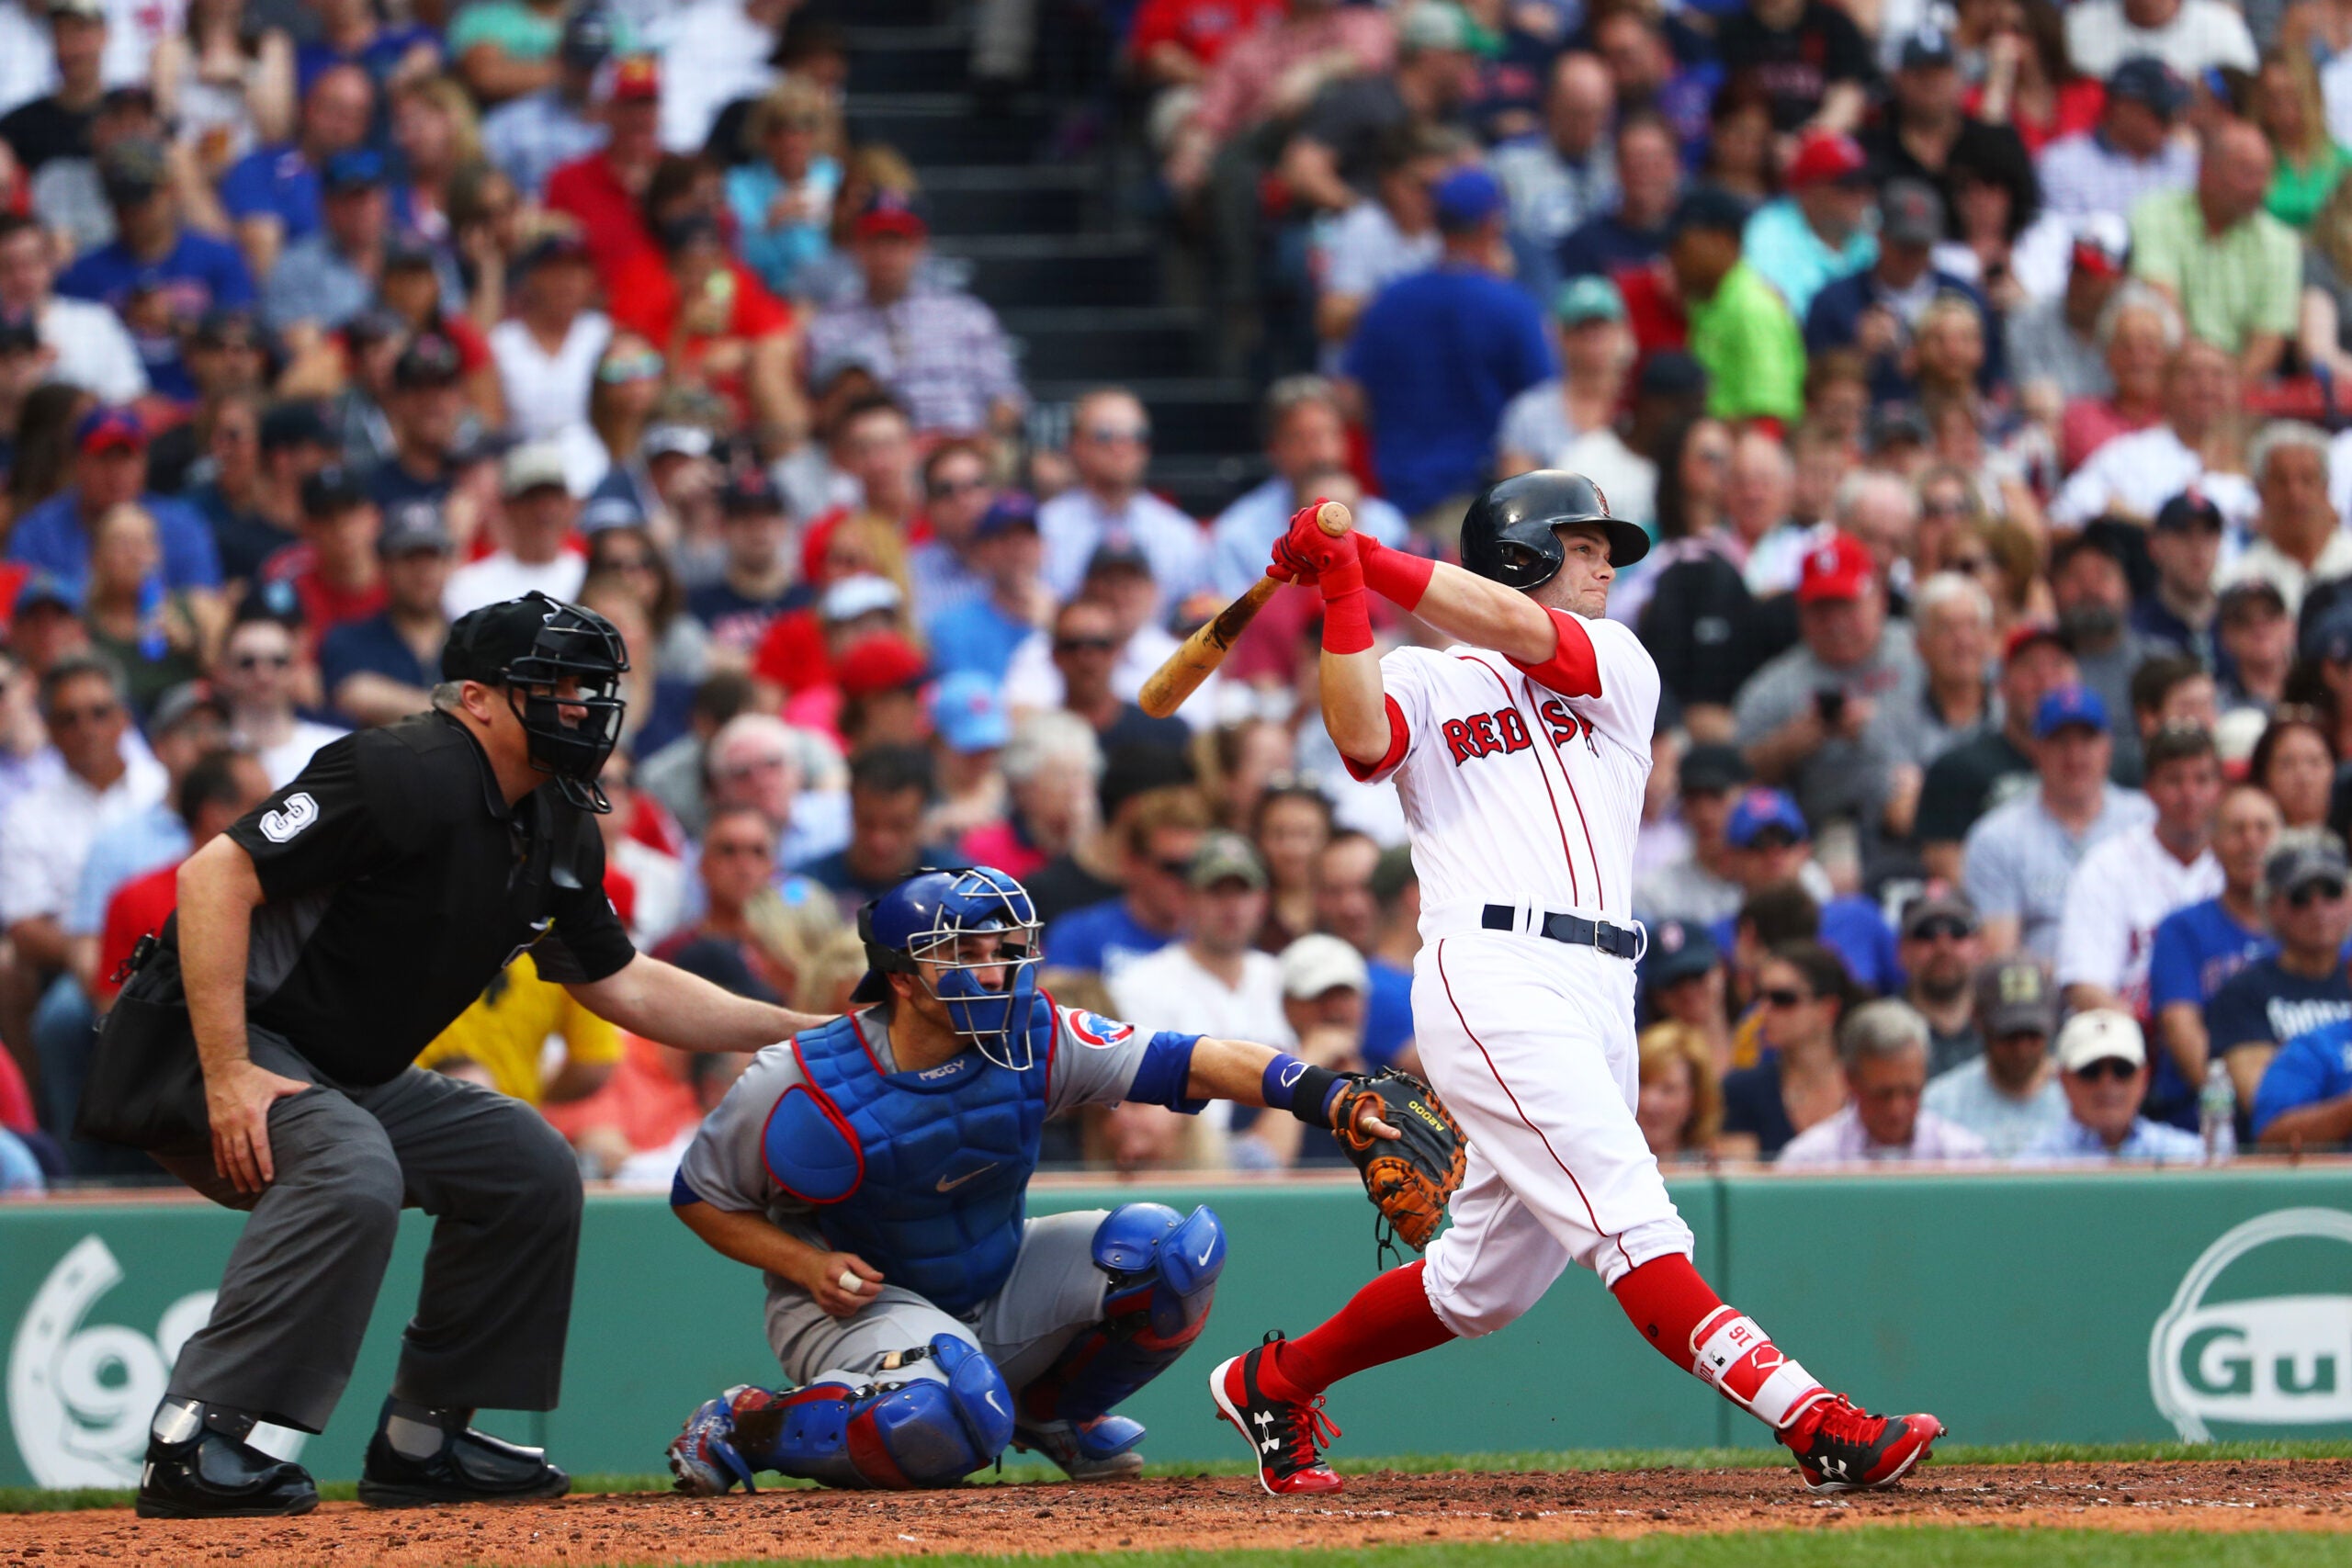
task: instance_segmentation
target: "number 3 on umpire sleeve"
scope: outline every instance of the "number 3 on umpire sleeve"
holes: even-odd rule
[[[258,826],[264,837],[275,843],[285,843],[316,821],[320,815],[319,807],[308,792],[298,792],[288,796],[280,807],[265,813],[259,819]]]

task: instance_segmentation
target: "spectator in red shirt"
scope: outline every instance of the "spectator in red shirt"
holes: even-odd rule
[[[173,806],[188,829],[191,854],[270,795],[269,780],[258,758],[250,750],[220,749],[209,753],[193,763],[178,786]],[[107,902],[92,988],[95,1006],[101,1012],[109,1008],[119,987],[115,979],[141,936],[158,932],[175,907],[178,859],[120,886]]]
[[[575,220],[587,242],[591,258],[609,291],[623,263],[654,248],[640,206],[662,154],[659,134],[661,85],[659,62],[649,56],[622,61],[613,73],[603,110],[610,139],[601,150],[557,168],[548,178],[544,205]]]
[[[375,547],[381,518],[359,475],[337,464],[313,473],[301,485],[302,519],[300,541],[277,552],[263,565],[263,580],[290,584],[301,606],[305,649],[314,655],[319,640],[334,627],[374,615],[386,606],[386,592]]]
[[[617,324],[643,335],[664,352],[673,385],[700,386],[724,399],[779,452],[796,443],[808,425],[807,407],[795,378],[799,326],[790,308],[778,299],[729,251],[718,221],[697,211],[667,221],[662,236],[662,266],[658,272],[632,265],[627,288],[613,290],[613,315]]]
[[[1279,21],[1288,9],[1283,0],[1143,0],[1134,17],[1126,46],[1129,67],[1157,95],[1148,116],[1152,143],[1164,151],[1175,130],[1197,106],[1201,88],[1212,68],[1235,41],[1270,21]]]

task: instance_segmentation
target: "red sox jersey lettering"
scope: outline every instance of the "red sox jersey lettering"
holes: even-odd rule
[[[1400,648],[1381,660],[1396,742],[1380,767],[1356,770],[1363,778],[1396,780],[1408,821],[1427,909],[1455,901],[1528,900],[1553,909],[1630,920],[1630,863],[1651,760],[1650,736],[1660,685],[1656,668],[1630,627],[1555,613],[1564,650],[1545,666],[1521,668],[1489,649]]]

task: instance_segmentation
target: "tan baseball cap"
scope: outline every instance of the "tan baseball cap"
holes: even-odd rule
[[[2146,1065],[2145,1039],[2138,1023],[2120,1011],[2101,1009],[2079,1012],[2067,1021],[2060,1032],[2055,1045],[2056,1060],[2063,1070],[2075,1073],[2100,1060],[2121,1059],[2137,1068]]]
[[[1317,933],[1299,938],[1283,950],[1279,959],[1284,994],[1293,1000],[1312,1000],[1337,987],[1368,992],[1369,977],[1367,963],[1352,945],[1334,935]]]

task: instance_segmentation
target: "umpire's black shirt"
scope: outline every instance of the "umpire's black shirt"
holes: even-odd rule
[[[545,784],[509,810],[481,746],[461,722],[435,711],[339,739],[320,750],[300,774],[227,830],[252,859],[266,902],[254,912],[246,985],[248,1020],[282,1036],[333,1082],[368,1088],[397,1077],[516,954],[531,948],[542,976],[560,982],[594,982],[624,968],[635,952],[603,888],[604,850],[596,823]],[[164,941],[176,945],[176,920]]]

